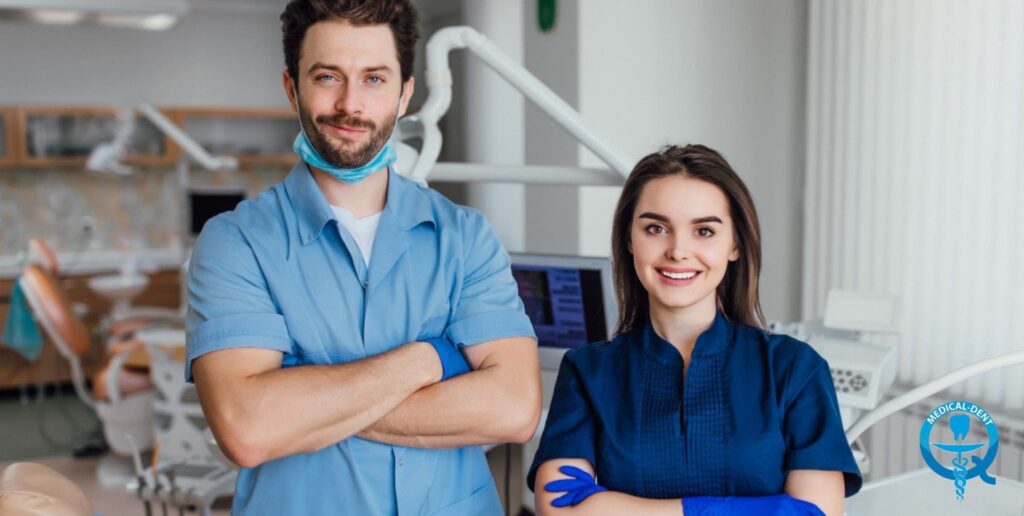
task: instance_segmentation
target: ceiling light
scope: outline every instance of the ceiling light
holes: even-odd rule
[[[91,24],[118,27],[126,27],[150,30],[165,30],[175,25],[180,17],[186,15],[189,10],[189,0],[0,0],[0,18],[22,19],[38,23],[63,25],[82,24]]]

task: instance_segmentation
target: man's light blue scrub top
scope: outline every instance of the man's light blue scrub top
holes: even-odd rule
[[[534,336],[511,274],[509,258],[484,217],[475,210],[453,204],[437,192],[415,184],[389,169],[387,196],[368,269],[350,233],[342,229],[305,164],[300,162],[283,182],[206,223],[193,250],[188,280],[189,302],[186,378],[192,382],[191,361],[204,354],[225,348],[258,347],[283,351],[283,367],[354,362],[422,338],[444,335],[453,342],[466,346],[509,336]],[[232,514],[290,514],[429,515],[501,514],[499,499],[481,447],[438,450],[387,445],[352,437],[313,453],[288,456],[239,472]]]

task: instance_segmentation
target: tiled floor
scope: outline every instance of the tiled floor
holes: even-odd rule
[[[98,481],[96,473],[101,458],[75,459],[67,455],[38,459],[31,459],[30,461],[45,465],[63,474],[82,489],[90,500],[96,513],[103,516],[122,516],[145,515],[146,511],[142,502],[123,487],[105,487]],[[225,500],[216,502],[212,515],[230,515],[230,504]],[[153,515],[162,515],[161,507],[158,505],[153,508]],[[178,514],[177,509],[168,507],[167,514]],[[1,463],[0,470],[5,467],[10,463]],[[198,514],[194,512],[185,514]]]

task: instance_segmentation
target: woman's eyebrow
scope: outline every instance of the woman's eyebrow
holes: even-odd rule
[[[715,223],[724,224],[720,218],[716,216],[707,216],[703,217],[692,219],[691,223],[694,224],[711,223]]]
[[[657,213],[649,212],[644,212],[637,217],[640,218],[647,218],[656,220],[662,222],[667,223],[671,222],[669,218],[663,215]]]

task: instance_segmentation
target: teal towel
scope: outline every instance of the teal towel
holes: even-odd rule
[[[20,286],[20,282],[16,280],[10,296],[10,302],[5,327],[0,339],[0,343],[9,347],[21,354],[29,361],[34,361],[39,357],[42,347],[42,338]]]

